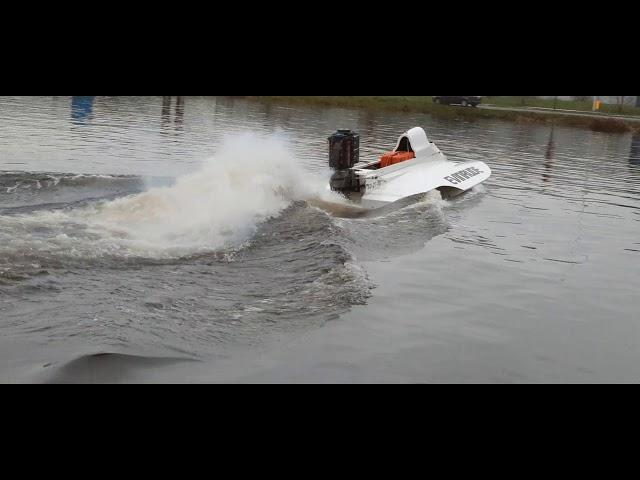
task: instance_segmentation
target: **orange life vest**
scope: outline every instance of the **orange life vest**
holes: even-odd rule
[[[397,152],[395,151],[384,154],[381,158],[381,164],[380,168],[383,168],[415,158],[415,152],[402,152],[404,151]]]

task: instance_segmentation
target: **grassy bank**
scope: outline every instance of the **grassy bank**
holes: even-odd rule
[[[484,103],[497,106],[512,107],[525,107],[554,108],[555,105],[558,109],[574,110],[588,112],[592,112],[593,103],[591,98],[583,101],[577,100],[560,100],[556,101],[550,98],[541,98],[529,96],[493,96],[484,98]],[[629,105],[623,105],[621,110],[618,105],[602,103],[600,113],[611,115],[640,116],[640,108]]]
[[[386,110],[427,113],[439,118],[462,119],[469,121],[476,119],[496,119],[522,123],[559,124],[606,132],[616,133],[631,132],[640,133],[640,123],[635,123],[613,118],[594,118],[536,112],[491,110],[450,106],[434,104],[431,96],[255,96],[247,98],[269,103],[283,103],[303,105],[315,105]],[[520,98],[533,98],[531,97],[487,97],[485,103],[509,107],[522,107]],[[572,102],[564,102],[558,101],[558,108],[577,109],[563,104]],[[542,100],[539,105],[527,105],[545,107],[550,100]],[[494,99],[501,99],[498,103]]]

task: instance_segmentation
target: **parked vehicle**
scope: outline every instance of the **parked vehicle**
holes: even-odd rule
[[[480,104],[482,100],[482,96],[433,96],[433,102],[439,104],[458,104],[465,107],[470,106],[475,107]]]

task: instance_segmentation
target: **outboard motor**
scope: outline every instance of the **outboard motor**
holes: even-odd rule
[[[329,165],[335,172],[331,178],[330,182],[332,190],[343,192],[360,192],[365,183],[357,174],[351,170],[359,161],[359,150],[360,138],[358,134],[348,129],[341,129],[329,137]]]

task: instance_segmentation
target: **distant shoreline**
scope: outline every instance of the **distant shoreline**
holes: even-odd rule
[[[300,105],[314,105],[355,108],[426,113],[438,118],[473,120],[478,119],[491,119],[511,121],[518,123],[553,124],[584,128],[594,131],[612,133],[640,133],[640,122],[634,122],[604,115],[600,117],[588,117],[557,112],[553,113],[524,111],[494,110],[478,108],[451,106],[434,104],[431,97],[422,96],[406,97],[380,96],[249,96],[245,98],[266,103],[274,103]]]

